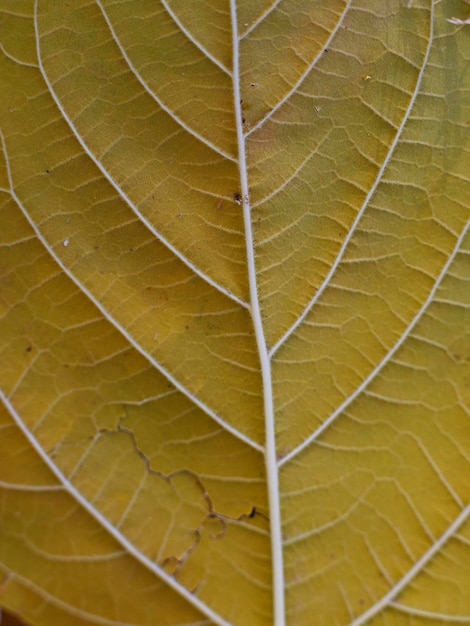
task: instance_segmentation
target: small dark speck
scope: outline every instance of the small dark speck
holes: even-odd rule
[[[327,49],[326,47],[324,50],[325,53],[328,53],[329,51],[328,47]]]
[[[239,205],[243,204],[242,203],[242,198],[241,194],[237,192],[238,193],[234,193],[233,196],[234,201]]]
[[[46,173],[49,174],[50,172],[50,170],[48,169],[46,169]]]
[[[26,348],[26,352],[31,352],[32,350],[32,346],[29,346]]]

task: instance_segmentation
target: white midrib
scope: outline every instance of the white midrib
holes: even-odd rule
[[[239,42],[236,4],[236,0],[230,0],[232,31],[233,63],[233,95],[238,147],[238,158],[246,244],[247,262],[250,296],[250,310],[259,354],[263,388],[265,427],[265,463],[269,505],[272,569],[273,626],[285,626],[284,575],[278,466],[276,455],[276,445],[274,419],[274,410],[271,369],[271,364],[264,333],[258,294],[256,268],[251,217],[251,209],[247,168],[245,137],[243,132],[241,102],[239,56]]]

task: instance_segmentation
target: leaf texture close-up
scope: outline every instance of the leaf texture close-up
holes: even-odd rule
[[[34,626],[438,626],[470,623],[470,32],[468,2],[453,0],[0,0],[0,605]]]

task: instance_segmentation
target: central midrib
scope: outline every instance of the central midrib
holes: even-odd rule
[[[250,308],[260,361],[263,389],[265,428],[265,461],[269,507],[272,567],[273,622],[273,626],[285,626],[284,575],[281,522],[279,482],[276,447],[271,369],[271,364],[264,333],[258,295],[256,269],[251,218],[251,208],[246,160],[246,149],[242,120],[239,63],[239,42],[236,5],[236,0],[230,0],[232,31],[233,57],[233,91],[235,118],[237,133],[239,174],[244,221],[250,301]]]

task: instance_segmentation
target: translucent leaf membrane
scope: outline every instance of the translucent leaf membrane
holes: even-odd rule
[[[470,204],[470,48],[467,31],[446,21],[467,16],[461,0],[251,1],[116,0],[0,2],[0,603],[34,625],[197,626],[439,626],[470,621],[469,516]]]

